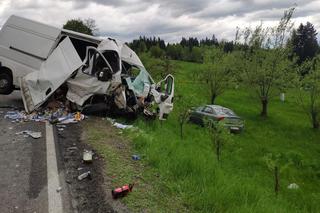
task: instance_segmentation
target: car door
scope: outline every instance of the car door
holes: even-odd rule
[[[82,66],[82,62],[80,58],[69,37],[66,37],[55,49],[52,53],[42,65],[39,71],[33,72],[27,75],[20,80],[20,84],[21,92],[25,108],[25,110],[29,113],[36,109],[44,103],[65,81],[70,77],[72,73]]]
[[[200,113],[201,119],[203,123],[204,124],[206,120],[210,120],[215,121],[214,112],[213,108],[209,106],[205,106],[201,111]]]
[[[174,77],[171,74],[167,75],[165,79],[159,82],[158,85],[159,85],[163,84],[164,85],[159,87],[162,88],[160,91],[161,102],[159,104],[159,117],[162,121],[162,119],[166,119],[166,116],[173,110],[173,106],[174,88]]]

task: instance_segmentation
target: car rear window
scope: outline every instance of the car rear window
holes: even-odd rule
[[[225,115],[234,116],[235,114],[233,111],[227,108],[221,107],[214,107],[215,112],[220,115]]]

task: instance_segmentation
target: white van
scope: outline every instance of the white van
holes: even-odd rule
[[[31,112],[39,107],[62,85],[67,85],[68,89],[66,97],[70,101],[80,107],[85,105],[97,96],[104,96],[107,105],[114,105],[120,110],[135,111],[139,108],[144,110],[153,103],[158,104],[160,119],[164,119],[173,109],[174,79],[171,74],[157,84],[153,80],[136,54],[123,42],[110,38],[105,39],[94,37],[68,30],[61,29],[17,16],[11,16],[3,26],[0,32],[0,94],[9,94],[15,89],[21,89],[24,105],[27,112]],[[134,70],[139,74],[133,77]]]

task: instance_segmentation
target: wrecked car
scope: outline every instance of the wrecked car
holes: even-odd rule
[[[191,111],[189,119],[190,122],[203,126],[205,126],[205,122],[211,121],[216,122],[221,122],[223,125],[225,127],[234,133],[241,132],[244,128],[244,120],[236,114],[230,109],[219,105],[204,105],[206,106],[195,107],[197,108],[192,108]]]
[[[103,104],[106,110],[135,114],[142,112],[147,115],[158,115],[160,119],[165,119],[173,108],[174,86],[174,78],[171,74],[158,83],[154,81],[134,51],[129,48],[125,43],[115,39],[109,38],[104,39],[54,27],[24,18],[12,15],[3,26],[0,32],[0,94],[9,94],[16,89],[20,89],[26,112],[30,113],[43,105],[49,98],[58,93],[63,95],[78,110],[83,110],[91,106],[95,108],[95,104]]]

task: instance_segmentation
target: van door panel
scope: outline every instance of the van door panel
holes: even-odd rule
[[[67,36],[52,53],[45,62],[43,62],[39,72],[34,72],[27,75],[21,79],[20,85],[23,99],[26,111],[29,113],[36,109],[44,103],[70,76],[70,75],[82,65],[82,62],[78,54],[73,45]]]

